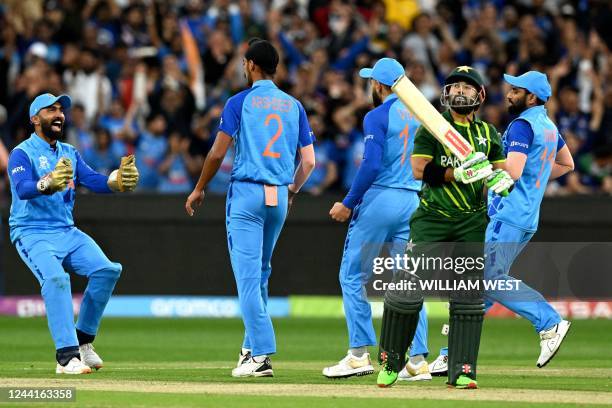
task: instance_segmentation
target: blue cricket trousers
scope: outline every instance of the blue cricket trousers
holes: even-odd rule
[[[487,261],[485,269],[485,279],[492,280],[509,280],[514,279],[508,275],[513,262],[530,240],[534,234],[520,229],[501,221],[497,221],[493,217],[487,226],[485,241],[485,248],[487,256]],[[485,306],[487,311],[496,301],[510,310],[529,320],[537,332],[550,328],[562,320],[560,316],[538,291],[521,282],[517,291],[485,291]]]
[[[340,282],[342,290],[344,307],[349,337],[349,347],[354,348],[366,346],[375,346],[377,342],[372,320],[371,308],[367,298],[365,286],[372,277],[372,263],[374,258],[380,255],[384,244],[389,245],[391,256],[404,253],[410,232],[409,221],[412,214],[420,204],[417,191],[372,186],[364,195],[362,200],[354,209],[346,237],[340,269]],[[424,307],[421,312],[416,334],[409,355],[428,354],[427,343],[427,319]]]
[[[111,262],[92,238],[75,227],[67,227],[56,231],[25,234],[14,240],[18,253],[40,283],[42,296],[44,300],[49,328],[57,350],[79,345],[76,334],[72,301],[70,278],[66,270],[88,278],[88,282],[80,308],[76,329],[95,336],[98,330],[103,312],[121,273],[122,267],[119,263]]]
[[[274,248],[283,226],[287,212],[287,186],[278,186],[278,205],[273,207],[265,205],[263,184],[241,181],[232,181],[229,187],[226,202],[226,230],[231,263],[237,287],[239,300],[245,331],[243,347],[251,350],[253,356],[268,355],[276,352],[275,334],[267,308],[268,292],[268,280],[271,274],[271,259]]]

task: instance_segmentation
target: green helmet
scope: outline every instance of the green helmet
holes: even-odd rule
[[[448,84],[460,81],[465,81],[473,84],[478,88],[484,87],[484,82],[479,72],[475,68],[468,66],[458,66],[449,74],[445,80],[445,85]]]
[[[468,66],[458,66],[447,77],[440,98],[441,105],[447,107],[460,114],[468,114],[478,109],[485,98],[485,91],[484,82],[478,71],[472,67]],[[459,91],[451,91],[451,87],[458,82],[465,82],[469,85],[465,89],[462,85]],[[475,88],[470,91],[467,90],[473,86]]]

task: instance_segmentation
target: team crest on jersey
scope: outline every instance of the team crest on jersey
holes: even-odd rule
[[[42,154],[39,158],[39,168],[42,170],[46,170],[50,168],[48,159],[46,156],[42,156]]]

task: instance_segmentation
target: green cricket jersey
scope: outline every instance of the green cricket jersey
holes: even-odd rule
[[[424,210],[436,213],[449,218],[463,214],[486,210],[486,196],[484,192],[485,180],[468,184],[464,184],[456,181],[433,187],[423,182],[420,207]],[[449,111],[445,111],[443,115],[453,126],[471,145],[474,151],[485,153],[492,164],[505,161],[500,137],[495,127],[478,119],[468,125],[454,121]],[[438,165],[444,167],[460,167],[460,161],[422,126],[418,129],[415,139],[414,148],[412,156],[430,158]]]

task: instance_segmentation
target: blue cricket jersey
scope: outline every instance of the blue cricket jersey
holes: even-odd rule
[[[14,241],[26,233],[43,232],[65,227],[74,226],[72,211],[74,206],[75,194],[75,186],[80,184],[95,192],[102,193],[110,193],[107,183],[108,177],[94,171],[86,164],[79,153],[72,145],[58,141],[52,146],[33,132],[30,137],[14,148],[10,154],[8,168],[12,198],[9,221],[11,241]],[[74,171],[74,176],[73,180],[64,191],[48,195],[42,195],[36,188],[37,181],[43,176],[51,172],[61,157],[70,158]]]
[[[490,192],[489,215],[493,218],[529,232],[535,232],[538,226],[540,207],[557,153],[565,144],[556,126],[548,117],[544,106],[535,106],[524,111],[514,120],[510,124],[503,136],[503,142],[506,155],[510,152],[520,152],[527,155],[527,160],[521,176],[515,183],[514,188],[507,197],[497,196]]]
[[[295,160],[298,149],[313,144],[313,136],[303,107],[299,101],[277,88],[271,80],[259,80],[254,83],[252,87],[235,95],[228,100],[221,116],[219,129],[234,139],[235,155],[231,180],[248,181],[271,185],[288,185],[292,183],[295,169]]]
[[[410,159],[414,146],[414,139],[420,124],[405,107],[395,94],[390,94],[382,104],[366,114],[364,121],[364,138],[365,148],[363,161],[352,184],[351,188],[343,202],[346,207],[352,209],[361,199],[371,185],[375,186],[420,191],[422,181],[414,179]]]

